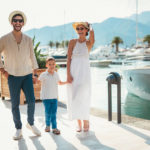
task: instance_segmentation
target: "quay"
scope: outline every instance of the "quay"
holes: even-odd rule
[[[60,66],[61,67],[66,67],[67,65],[67,59],[56,59],[56,64]]]
[[[61,131],[61,135],[55,135],[51,132],[47,134],[44,130],[45,126],[44,113],[44,109],[43,105],[41,101],[36,101],[35,114],[35,124],[40,130],[42,134],[40,137],[35,136],[25,127],[27,118],[27,108],[26,104],[20,106],[21,117],[23,125],[23,138],[18,141],[13,141],[12,137],[15,131],[11,111],[11,105],[10,100],[0,100],[0,116],[1,120],[0,127],[1,150],[150,150],[150,130],[147,130],[132,126],[128,124],[118,124],[114,121],[111,122],[107,121],[107,118],[98,117],[94,115],[90,115],[90,132],[84,132],[78,133],[75,131],[76,127],[76,122],[68,120],[67,111],[65,105],[59,102],[58,112],[57,117],[58,115],[57,123],[58,121],[58,127]]]
[[[99,60],[95,61],[90,61],[90,66],[93,67],[108,67],[110,64],[115,65],[121,65],[124,63],[120,60],[118,61],[116,60]],[[56,64],[60,66],[61,67],[66,67],[67,63],[67,59],[56,59]]]

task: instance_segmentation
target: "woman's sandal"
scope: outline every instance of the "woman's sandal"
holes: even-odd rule
[[[76,132],[81,132],[82,131],[82,127],[77,127]]]
[[[85,124],[87,125],[84,126],[84,132],[88,132],[89,130],[89,122]]]
[[[58,129],[53,129],[53,131],[52,132],[57,135],[61,134],[60,133],[60,130]]]

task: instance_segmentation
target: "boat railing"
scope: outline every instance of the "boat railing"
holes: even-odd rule
[[[123,64],[123,68],[134,68],[146,66],[150,66],[150,56],[145,56],[141,55],[141,56],[132,57],[124,59],[123,63],[121,64]]]

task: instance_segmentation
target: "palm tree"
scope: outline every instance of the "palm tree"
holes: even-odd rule
[[[48,55],[41,54],[41,49],[38,49],[38,48],[40,44],[40,42],[39,42],[35,44],[35,35],[32,40],[34,47],[34,51],[37,62],[39,66],[39,68],[44,68],[45,66],[45,58],[44,57]]]
[[[35,44],[35,35],[32,40],[34,47],[34,51],[37,61],[39,61],[40,57],[40,55],[41,49],[38,50],[38,48],[40,44],[40,42],[39,42]]]
[[[67,40],[64,41],[64,39],[60,44],[61,47],[63,48],[67,48],[69,43],[69,41]]]
[[[117,36],[113,38],[112,43],[113,44],[117,45],[116,46],[116,53],[118,53],[119,49],[119,44],[122,44],[123,42],[123,40],[118,36]]]
[[[55,45],[53,41],[51,41],[50,40],[49,45],[51,48]]]
[[[146,35],[143,40],[143,42],[147,42],[148,43],[148,47],[150,47],[150,35]]]
[[[56,49],[59,49],[57,48],[61,45],[60,44],[57,40],[56,42],[55,46],[56,44]]]
[[[65,41],[63,40],[60,45],[61,45],[62,49],[63,48],[65,47]]]
[[[65,47],[68,47],[69,41],[67,39],[65,42]]]

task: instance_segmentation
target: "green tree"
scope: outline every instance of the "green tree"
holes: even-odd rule
[[[123,40],[118,36],[117,36],[113,38],[112,43],[113,44],[115,44],[116,48],[116,53],[118,53],[119,49],[119,44],[122,44],[123,42]]]
[[[45,68],[45,64],[46,60],[44,57],[48,55],[41,54],[41,49],[39,49],[40,42],[39,42],[35,44],[35,35],[32,40],[34,47],[34,51],[35,55],[39,68]]]
[[[63,49],[65,46],[65,41],[62,41],[60,44],[60,45]]]
[[[150,47],[150,35],[146,35],[143,40],[143,42],[147,42],[148,43],[148,47]]]
[[[69,41],[67,39],[65,42],[65,47],[68,47]]]
[[[57,49],[59,49],[57,48],[61,45],[60,44],[57,40],[55,45]]]
[[[60,43],[59,47],[60,46],[63,48],[67,48],[69,43],[69,41],[67,40],[64,41],[64,40]]]
[[[51,48],[55,46],[55,44],[52,40],[51,42],[50,40],[49,45]]]

